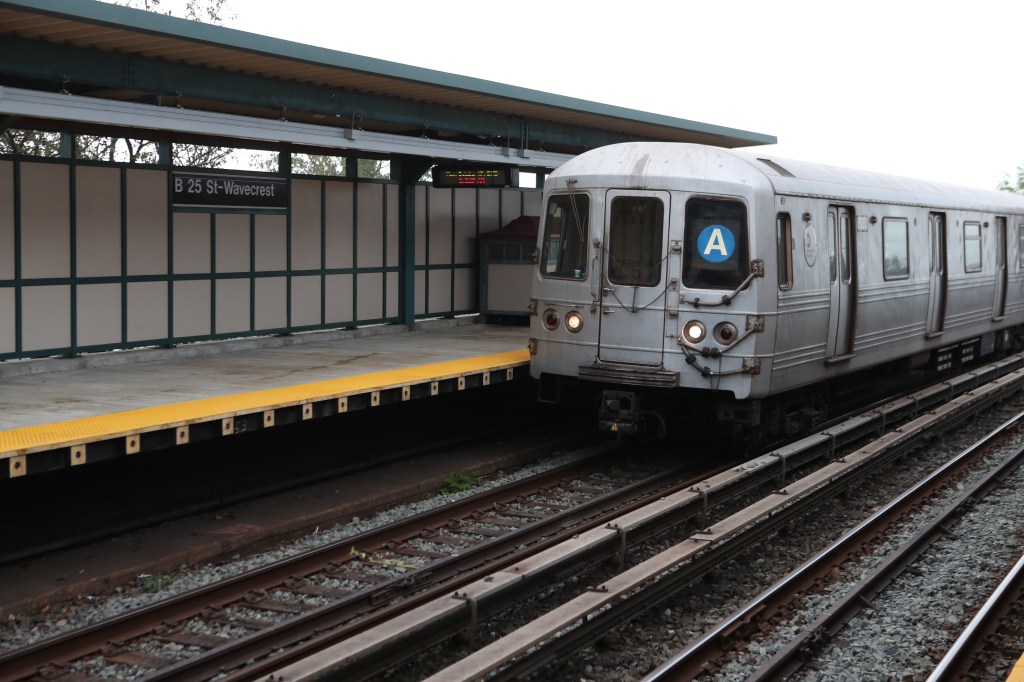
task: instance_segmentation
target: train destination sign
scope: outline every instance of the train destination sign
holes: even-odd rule
[[[286,179],[182,172],[173,172],[173,203],[177,206],[250,208],[288,208],[288,183]]]
[[[442,188],[449,187],[518,187],[519,177],[519,169],[507,166],[451,165],[437,165],[432,170],[432,183],[434,187]]]

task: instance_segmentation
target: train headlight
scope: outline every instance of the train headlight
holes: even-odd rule
[[[727,322],[721,322],[714,329],[713,335],[716,341],[720,344],[726,346],[730,345],[735,342],[738,336],[738,332],[737,328],[734,324]]]
[[[542,321],[545,328],[550,331],[554,331],[559,326],[559,315],[554,309],[546,309],[542,317]]]
[[[684,324],[682,331],[684,339],[689,343],[694,344],[701,342],[706,337],[706,329],[704,324],[697,320],[692,320]]]
[[[582,329],[584,322],[582,315],[576,311],[571,311],[566,316],[565,321],[565,325],[568,330],[573,333],[577,333]]]

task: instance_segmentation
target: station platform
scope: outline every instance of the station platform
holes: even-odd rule
[[[487,325],[470,317],[451,320],[428,320],[410,326],[394,325],[194,344],[171,348],[118,351],[75,358],[53,358],[0,363],[0,480],[84,464],[347,412],[528,378],[528,327]]]

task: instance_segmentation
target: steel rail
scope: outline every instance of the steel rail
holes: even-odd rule
[[[993,633],[998,626],[999,622],[1016,602],[1020,601],[1024,592],[1024,555],[1022,555],[951,647],[928,678],[926,682],[941,682],[966,677],[974,660],[974,654],[981,649],[985,639]]]

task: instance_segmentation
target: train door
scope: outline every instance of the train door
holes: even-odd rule
[[[996,252],[995,267],[995,298],[993,310],[993,320],[1000,320],[1005,314],[1005,307],[1007,287],[1007,219],[1003,217],[995,217]]]
[[[828,213],[828,241],[830,276],[830,308],[826,355],[826,361],[841,359],[853,353],[853,339],[855,316],[856,288],[853,269],[854,257],[853,211],[850,207],[830,205]]]
[[[644,192],[611,190],[606,199],[605,226],[601,268],[600,323],[598,338],[598,358],[602,361],[658,366],[662,364],[665,339],[666,261],[665,257],[670,209],[670,198],[667,192]]]
[[[929,213],[929,238],[930,242],[929,259],[929,295],[927,329],[927,336],[939,335],[944,330],[945,300],[947,284],[947,259],[945,213]]]

